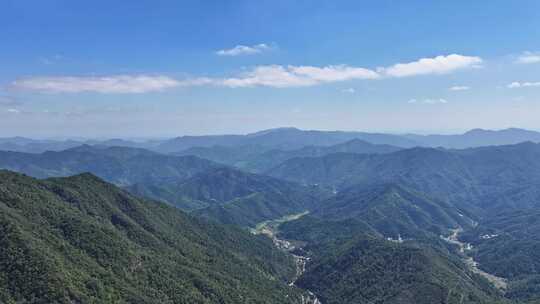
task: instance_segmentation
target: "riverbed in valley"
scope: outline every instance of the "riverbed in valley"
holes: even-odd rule
[[[298,247],[291,240],[280,239],[276,236],[278,231],[279,225],[286,222],[295,220],[309,213],[308,211],[301,213],[288,215],[278,219],[262,222],[257,225],[258,226],[250,231],[255,234],[263,234],[271,238],[275,246],[281,250],[285,251],[292,255],[295,260],[296,266],[296,274],[292,281],[288,284],[291,286],[295,286],[296,282],[306,270],[306,266],[310,259],[309,257],[291,253]],[[315,294],[309,290],[304,289],[308,295],[303,297],[302,295],[301,304],[322,304]]]
[[[468,251],[472,250],[472,245],[468,243],[461,242],[459,239],[459,234],[463,232],[463,228],[451,229],[452,233],[447,237],[443,237],[443,239],[450,243],[458,246],[459,250],[462,255],[463,262],[468,265],[471,271],[484,277],[490,282],[497,288],[502,291],[506,291],[508,283],[507,283],[506,279],[493,275],[484,271],[479,268],[479,263],[469,256],[467,254]]]

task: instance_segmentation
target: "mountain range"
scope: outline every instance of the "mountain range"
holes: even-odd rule
[[[141,200],[90,174],[84,174],[71,177],[40,180],[7,171],[0,171],[0,302],[5,303],[262,303],[299,303],[303,291],[286,284],[296,272],[292,258],[277,250],[269,239],[252,235],[240,229],[200,221],[164,204]]]
[[[58,176],[68,176],[86,172],[90,172],[110,182],[123,186],[127,186],[138,183],[161,183],[190,177],[197,173],[221,166],[210,161],[191,156],[175,156],[160,154],[139,148],[117,147],[107,147],[85,145],[57,152],[51,151],[38,154],[17,152],[0,151],[0,168],[21,172],[35,177],[42,178]]]
[[[514,145],[498,146],[460,150],[449,150],[430,148],[412,148],[388,154],[372,155],[341,153],[328,155],[321,157],[308,157],[291,159],[265,173],[272,176],[306,184],[316,184],[345,189],[354,185],[387,182],[399,183],[432,196],[455,204],[479,215],[492,210],[491,198],[502,195],[510,191],[533,189],[540,184],[540,145],[531,142]],[[509,209],[532,204],[525,195],[521,201],[517,195]]]
[[[252,226],[259,222],[292,213],[304,212],[326,195],[328,191],[281,180],[271,177],[244,172],[193,156],[177,156],[161,154],[138,148],[118,147],[106,147],[85,145],[58,152],[47,152],[39,154],[0,151],[0,168],[16,171],[40,178],[59,176],[68,176],[89,172],[107,181],[123,187],[136,195],[164,202],[186,211],[192,211],[198,209],[197,214],[225,223],[246,226]]]
[[[218,168],[199,173],[192,177],[175,183],[146,186],[139,184],[129,188],[130,192],[143,196],[163,200],[181,209],[192,211],[197,216],[211,219],[220,223],[254,227],[257,223],[281,217],[290,214],[298,213],[313,209],[323,198],[330,195],[329,191],[315,187],[310,187],[266,176],[243,172],[232,168]],[[171,194],[169,200],[163,198],[164,191]]]
[[[241,169],[253,172],[263,172],[272,168],[287,160],[298,157],[315,157],[322,156],[334,153],[341,153],[378,154],[389,153],[401,150],[400,147],[382,144],[374,144],[358,139],[354,139],[334,145],[328,146],[305,146],[299,149],[287,150],[271,149],[261,146],[227,146],[195,147],[173,154],[184,156],[193,155],[220,163],[237,167]]]
[[[65,303],[137,302],[190,303],[351,303],[536,303],[540,300],[539,246],[540,224],[540,144],[534,142],[534,133],[514,129],[495,132],[476,130],[454,137],[405,135],[409,144],[391,145],[387,141],[394,139],[366,133],[309,131],[277,129],[246,135],[216,136],[174,139],[169,153],[159,152],[165,142],[153,142],[151,148],[86,144],[63,150],[38,153],[0,151],[0,167],[9,171],[0,171],[0,302],[10,303],[41,301]],[[31,144],[31,140],[17,138],[18,145]],[[488,146],[474,147],[478,142]]]
[[[330,131],[302,130],[295,128],[276,128],[243,135],[218,135],[184,136],[167,139],[137,140],[114,139],[100,140],[83,140],[79,139],[61,140],[39,140],[20,137],[0,138],[0,150],[34,153],[40,153],[48,151],[59,151],[87,144],[109,147],[118,146],[146,149],[162,153],[182,153],[191,148],[229,147],[256,146],[258,152],[265,150],[294,150],[309,146],[332,146],[356,139],[378,145],[389,145],[404,148],[409,148],[417,146],[430,147],[442,147],[454,149],[458,149],[494,145],[504,145],[515,144],[526,141],[540,142],[540,132],[514,128],[499,130],[474,129],[462,134],[442,135],[394,134],[342,131]]]

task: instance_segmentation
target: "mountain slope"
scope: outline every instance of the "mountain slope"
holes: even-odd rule
[[[0,171],[0,302],[7,303],[33,302],[38,303],[232,303],[298,303],[299,292],[282,282],[294,274],[294,265],[288,257],[276,250],[269,239],[253,236],[241,230],[202,222],[166,205],[141,200],[89,174],[41,181],[8,171]]]
[[[312,215],[326,220],[335,220],[354,219],[366,223],[376,231],[387,237],[397,238],[401,236],[407,238],[416,238],[425,233],[430,232],[436,235],[447,234],[449,228],[472,227],[472,221],[457,209],[446,202],[430,198],[423,194],[406,188],[397,184],[382,184],[373,186],[356,186],[342,192],[320,204],[320,208],[313,212]]]
[[[528,141],[539,143],[540,141],[540,132],[514,128],[510,128],[498,131],[478,129],[471,130],[463,134],[453,135],[415,135],[413,134],[405,135],[405,137],[420,143],[424,146],[438,147],[453,148],[458,149],[476,147],[498,145],[510,145]]]
[[[139,148],[151,148],[157,144],[156,141],[137,142],[120,139],[98,140],[40,140],[18,137],[13,137],[11,138],[0,138],[0,150],[9,151],[31,153],[42,153],[48,151],[60,151],[76,147],[87,144],[90,145],[97,145],[107,147],[117,146]]]
[[[174,195],[168,203],[172,204],[182,209],[191,210],[197,209],[194,214],[228,224],[235,224],[243,226],[251,226],[263,221],[278,218],[291,213],[297,213],[313,209],[320,200],[329,194],[325,191],[316,187],[308,187],[270,177],[248,173],[229,168],[219,168],[200,173],[184,181],[157,186],[153,189],[147,188],[130,188],[130,191],[143,195],[150,196],[161,196],[163,191]]]
[[[540,301],[540,207],[511,211],[504,211],[486,218],[480,222],[478,226],[464,234],[461,239],[472,244],[473,249],[471,253],[478,262],[481,269],[509,280],[507,296],[516,300],[533,300]]]
[[[412,147],[418,145],[415,141],[397,135],[359,132],[329,131],[302,130],[294,128],[278,128],[245,135],[227,135],[205,136],[187,136],[175,138],[164,142],[156,147],[157,151],[170,153],[184,150],[195,147],[228,146],[256,145],[265,147],[271,149],[280,149],[284,150],[299,149],[306,146],[328,146],[338,144],[355,139],[359,139],[365,141],[375,144],[383,144],[401,147]]]
[[[342,153],[312,158],[298,158],[292,159],[267,172],[267,175],[307,184],[319,184],[336,187],[342,189],[359,184],[382,183],[398,183],[429,195],[452,203],[462,209],[467,209],[478,214],[488,212],[491,207],[489,199],[526,186],[540,183],[540,144],[524,143],[515,145],[487,147],[463,150],[445,150],[429,148],[418,148],[408,149],[388,154],[374,155],[363,155]],[[527,200],[513,202],[515,207],[530,204]]]
[[[124,186],[140,183],[157,183],[175,181],[193,176],[196,173],[220,166],[214,163],[192,156],[183,157],[164,155],[142,149],[122,147],[101,147],[86,145],[58,152],[48,152],[36,154],[0,151],[0,168],[24,173],[35,177],[42,178],[60,176],[67,176],[86,172],[90,172],[110,182]]]
[[[304,202],[305,199],[298,201],[290,198],[286,195],[280,193],[270,192],[258,192],[242,197],[237,198],[222,204],[210,206],[206,208],[196,210],[192,213],[197,216],[217,221],[224,224],[231,224],[249,227],[255,227],[258,223],[269,220],[280,218],[287,215],[300,213],[310,209],[312,202]]]
[[[298,157],[317,157],[335,153],[348,153],[375,154],[390,153],[403,149],[395,146],[379,144],[374,144],[358,139],[353,139],[349,141],[330,146],[306,146],[302,148],[293,150],[282,150],[265,148],[264,146],[235,146],[229,147],[223,146],[199,147],[191,148],[174,154],[177,155],[193,155],[253,172],[263,172],[274,167],[287,160]]]
[[[328,243],[315,252],[312,263],[308,264],[305,274],[297,281],[297,285],[312,291],[326,304],[367,303],[403,304],[462,303],[478,304],[483,303],[502,303],[502,298],[486,281],[467,270],[464,264],[441,251],[428,247],[420,247],[412,243],[399,244],[368,235],[359,234],[355,238],[342,242]]]

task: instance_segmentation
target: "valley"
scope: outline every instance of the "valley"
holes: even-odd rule
[[[202,1],[64,0],[0,0],[0,304],[540,304],[540,0],[364,1],[263,0]]]
[[[540,144],[528,143],[457,150],[425,147],[399,148],[379,143],[368,143],[354,140],[327,146],[307,146],[288,149],[231,144],[224,147],[200,147],[190,149],[198,155],[178,153],[166,154],[134,147],[110,147],[85,145],[56,152],[32,153],[0,151],[0,168],[4,168],[5,185],[0,188],[3,217],[9,231],[23,230],[22,241],[36,220],[50,223],[45,235],[31,236],[40,240],[38,246],[48,246],[58,261],[67,259],[56,244],[68,237],[75,250],[83,250],[85,263],[111,264],[110,258],[123,255],[116,251],[104,253],[94,247],[95,241],[110,244],[111,240],[90,240],[84,233],[94,233],[93,229],[111,227],[127,251],[124,265],[138,277],[115,272],[111,291],[98,286],[100,295],[92,295],[91,288],[79,287],[70,291],[76,295],[53,295],[62,298],[78,299],[131,298],[146,301],[147,291],[141,292],[132,286],[147,286],[162,299],[176,302],[183,298],[164,288],[172,284],[167,278],[163,284],[154,282],[149,266],[171,278],[177,276],[191,294],[187,297],[214,304],[216,298],[225,303],[235,303],[235,299],[253,297],[265,303],[282,302],[313,304],[376,303],[455,304],[532,303],[540,298],[537,264],[540,193],[537,186],[540,181]],[[38,209],[40,216],[28,218],[28,213],[40,197],[46,197],[45,203],[77,213],[80,221],[95,224],[76,226],[66,216],[43,219],[47,209]],[[28,293],[11,289],[0,275],[0,294],[6,302],[29,297]],[[62,278],[80,285],[97,276],[101,281],[105,270],[98,268],[98,275],[85,267],[82,282],[75,276]],[[243,274],[233,278],[225,273],[239,260],[250,262],[235,271]],[[16,251],[19,245],[16,232],[11,232],[5,243]],[[177,217],[190,228],[183,232],[170,227]],[[269,138],[280,141],[282,129],[261,134],[265,138],[274,132],[280,134]],[[250,281],[248,289],[231,286],[245,279]],[[180,264],[196,275],[180,276]],[[238,159],[248,159],[257,166],[237,165]],[[126,218],[108,209],[129,213]],[[273,156],[264,165],[258,159]],[[57,235],[57,229],[64,229],[68,235]],[[12,261],[12,251],[2,253]],[[4,264],[3,273],[13,275]],[[164,233],[168,238],[157,237],[155,233]],[[26,192],[37,194],[24,199]],[[218,157],[222,151],[229,160]],[[166,255],[155,253],[159,247]],[[34,259],[24,255],[24,261]]]
[[[492,274],[488,273],[484,271],[479,268],[479,263],[472,257],[467,256],[467,252],[472,249],[472,245],[469,243],[464,243],[459,240],[459,235],[463,232],[463,228],[460,228],[451,230],[452,234],[447,237],[443,237],[444,240],[459,247],[459,251],[463,256],[463,261],[473,272],[478,274],[485,278],[490,282],[497,288],[504,292],[508,288],[508,284],[507,280],[501,277],[498,277]]]
[[[289,286],[295,286],[296,282],[306,271],[306,266],[309,262],[311,258],[306,255],[301,255],[300,251],[302,246],[301,242],[289,240],[281,239],[277,237],[280,225],[287,222],[296,220],[310,213],[307,211],[302,213],[287,215],[281,218],[273,220],[270,220],[257,224],[256,228],[250,231],[254,234],[261,234],[269,237],[277,248],[290,254],[291,254],[295,261],[296,265],[296,274],[289,284]],[[312,291],[306,289],[307,296],[302,296],[301,304],[323,304]]]

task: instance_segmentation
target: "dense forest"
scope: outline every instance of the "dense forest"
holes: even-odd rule
[[[292,258],[274,248],[271,241],[264,237],[253,236],[239,228],[222,226],[198,220],[163,204],[139,199],[89,174],[40,181],[23,175],[1,170],[0,178],[0,303],[243,303],[297,303],[301,292],[285,283],[296,273]]]
[[[539,245],[540,167],[540,145],[530,142],[513,145],[470,148],[461,150],[419,147],[406,148],[348,138],[343,142],[339,134],[319,139],[327,145],[283,148],[281,136],[262,134],[253,144],[243,137],[235,144],[222,137],[219,144],[189,147],[184,151],[164,154],[135,147],[81,146],[62,151],[38,153],[0,152],[0,167],[29,174],[42,180],[3,170],[0,181],[0,244],[0,300],[7,303],[29,302],[90,303],[112,302],[165,303],[375,303],[533,303],[540,301]],[[319,141],[312,133],[305,138],[307,143]],[[271,139],[266,145],[260,137]]]

